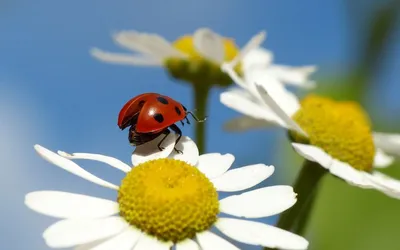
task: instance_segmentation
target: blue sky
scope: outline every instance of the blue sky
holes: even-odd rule
[[[101,63],[89,55],[89,48],[94,47],[117,52],[122,50],[113,44],[111,37],[112,32],[129,29],[157,33],[171,40],[202,27],[209,27],[222,34],[234,38],[241,47],[252,36],[261,30],[267,30],[268,36],[264,46],[274,51],[276,63],[291,65],[317,65],[321,68],[317,76],[326,73],[335,75],[351,67],[355,55],[352,50],[357,42],[353,32],[361,26],[350,25],[344,2],[339,0],[273,1],[258,0],[246,1],[209,0],[197,1],[153,1],[116,1],[94,0],[82,1],[19,0],[15,1],[3,1],[0,10],[0,137],[2,172],[1,178],[1,198],[6,201],[0,207],[1,216],[0,237],[4,249],[47,249],[41,237],[42,231],[55,220],[37,214],[25,208],[23,204],[24,194],[30,191],[45,189],[62,190],[112,198],[114,193],[86,182],[47,163],[35,154],[32,146],[37,143],[54,150],[63,150],[69,152],[94,152],[113,156],[128,162],[132,149],[127,142],[127,131],[121,132],[116,125],[118,113],[125,101],[138,94],[151,91],[159,92],[178,99],[188,108],[192,108],[191,90],[188,86],[171,81],[161,68],[138,68]],[[233,153],[236,157],[235,166],[260,162],[278,164],[280,155],[275,155],[277,130],[248,132],[237,134],[227,133],[222,130],[223,122],[239,115],[218,102],[220,90],[214,89],[211,96],[207,140],[209,152]],[[398,44],[392,44],[387,51],[390,55],[376,81],[384,81],[386,86],[371,90],[371,98],[386,97],[380,104],[387,112],[400,112],[396,94],[396,81],[400,73],[394,69],[399,66],[400,48]],[[82,166],[117,184],[122,176],[109,168],[88,162],[82,162]],[[192,137],[192,127],[185,126],[184,133]],[[359,10],[368,14],[368,7]]]

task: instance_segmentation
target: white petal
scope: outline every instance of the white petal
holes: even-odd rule
[[[171,153],[169,157],[175,159],[184,161],[192,165],[196,165],[198,161],[199,157],[199,151],[195,142],[188,137],[186,136],[182,136],[179,142],[175,145],[176,149],[183,151],[181,152],[183,153],[179,153],[174,150]]]
[[[316,86],[314,82],[309,80],[308,78],[310,74],[314,73],[316,70],[316,66],[293,67],[277,65],[271,65],[268,69],[268,73],[276,77],[282,81],[283,82],[294,85],[300,87],[309,88],[313,88]]]
[[[256,86],[259,92],[260,96],[266,105],[272,109],[279,118],[285,122],[288,127],[294,130],[303,135],[307,136],[306,132],[302,130],[302,129],[282,108],[274,99],[263,86],[256,83]]]
[[[270,128],[272,124],[262,119],[258,119],[247,116],[241,116],[230,120],[224,124],[223,128],[227,131],[232,132],[240,132],[255,129],[261,129]]]
[[[243,78],[238,75],[233,66],[232,67],[230,63],[223,63],[221,66],[221,70],[230,76],[231,79],[239,86],[244,89],[246,89],[248,88],[248,84]]]
[[[145,234],[142,234],[137,244],[133,249],[134,250],[169,250],[170,248],[173,244],[170,242],[162,242],[153,237],[149,236]]]
[[[217,190],[218,191],[233,192],[242,190],[250,188],[258,184],[264,180],[271,176],[274,171],[274,166],[269,166],[262,164],[254,164],[256,165],[251,165],[239,168],[233,169],[228,171],[222,175],[211,180]]]
[[[66,248],[88,243],[111,236],[115,235],[121,232],[130,226],[120,217],[110,217],[106,218],[81,220],[83,219],[63,220],[55,223],[45,230],[43,236],[48,246],[54,248]]]
[[[165,136],[166,135],[162,134],[155,139],[142,145],[136,147],[133,153],[131,158],[133,166],[138,165],[147,161],[162,158],[166,158],[170,155],[173,150],[175,145],[176,136],[174,133],[170,133],[165,139],[160,146],[164,148],[162,151],[159,150],[158,145]]]
[[[364,188],[374,188],[374,186],[368,178],[366,178],[367,173],[363,171],[358,170],[354,168],[348,164],[340,161],[336,159],[334,159],[331,166],[329,170],[331,174],[332,174],[344,180],[348,183],[352,185]]]
[[[60,167],[67,171],[99,185],[113,189],[118,189],[118,186],[103,180],[90,173],[83,169],[78,165],[70,160],[60,156],[57,154],[39,145],[35,145],[34,147],[38,154],[43,158],[51,163]]]
[[[58,151],[59,155],[68,159],[81,159],[98,161],[104,163],[105,163],[115,168],[127,173],[131,170],[131,167],[126,164],[123,162],[115,158],[103,155],[98,154],[82,153],[76,153],[70,154],[63,151]]]
[[[376,148],[376,149],[373,166],[376,168],[384,168],[390,165],[394,162],[395,158],[386,154],[385,153],[384,151],[379,148]]]
[[[400,156],[400,134],[394,134],[386,133],[376,132],[372,135],[374,136],[374,140],[376,147],[382,149],[385,153],[397,156]]]
[[[197,167],[203,173],[209,178],[212,179],[217,177],[225,173],[231,166],[235,159],[235,158],[232,154],[228,154],[222,155],[218,153],[210,153],[206,154],[200,155]]]
[[[80,218],[97,218],[106,217],[119,213],[119,208],[118,203],[108,200],[84,195],[57,191],[39,191],[35,192],[31,192],[25,196],[25,204],[31,209],[37,212],[50,216],[61,218],[75,219]]]
[[[253,245],[258,245],[271,248],[290,249],[297,250],[307,249],[308,245],[308,241],[302,237],[281,229],[272,226],[257,222],[242,220],[227,218],[220,218],[215,225],[218,229],[229,237],[237,241]]]
[[[321,148],[310,145],[296,143],[292,143],[292,145],[296,152],[308,160],[319,163],[322,167],[329,169],[333,162],[333,158],[328,154],[321,149]]]
[[[293,206],[297,202],[296,193],[293,192],[293,188],[289,186],[272,186],[254,190],[252,191],[246,192],[240,195],[233,195],[220,200],[220,208],[221,212],[240,217],[251,218],[257,218],[266,217],[278,214]]]
[[[90,243],[83,244],[78,246],[73,249],[76,250],[91,250],[92,248],[97,246],[115,237],[116,236],[113,236],[109,237],[102,239],[90,242]]]
[[[135,31],[121,31],[114,34],[113,33],[113,38],[116,43],[121,46],[130,50],[144,54],[150,55],[150,56],[154,58],[163,59],[162,57],[150,48],[149,47],[147,43],[148,41],[148,37],[143,35],[145,34]]]
[[[172,57],[185,58],[187,57],[187,55],[173,47],[171,43],[166,40],[162,37],[156,34],[145,34],[143,35],[146,40],[147,46],[153,51],[165,59],[166,58]]]
[[[249,89],[255,94],[252,95],[259,97],[260,103],[265,103],[264,99],[267,98],[263,92],[258,91],[257,85],[262,86],[263,89],[268,92],[269,96],[273,97],[273,99],[279,106],[283,111],[286,114],[291,117],[300,109],[300,103],[296,95],[286,89],[282,82],[275,77],[270,74],[267,70],[263,69],[254,69],[249,73],[245,75],[245,79],[248,84],[253,90]],[[270,109],[272,108],[267,105]]]
[[[376,171],[375,171],[370,174],[368,173],[367,172],[365,176],[374,184],[376,184],[376,189],[380,191],[393,198],[395,198],[400,199],[400,181],[392,178],[386,175]]]
[[[97,59],[105,62],[121,64],[139,66],[162,66],[162,61],[158,59],[145,57],[140,57],[127,54],[116,53],[106,52],[101,50],[97,48],[92,48],[90,51],[91,55]]]
[[[121,31],[113,35],[114,41],[120,45],[131,50],[140,52],[151,56],[160,60],[162,60],[167,57],[183,57],[182,53],[173,47],[170,42],[169,42],[160,36],[155,34],[142,33],[135,31]]]
[[[89,249],[92,250],[117,250],[115,249],[122,250],[130,250],[134,247],[138,240],[141,235],[141,233],[137,230],[132,228],[128,228],[123,232],[116,236],[92,248]]]
[[[266,33],[265,31],[261,31],[256,35],[252,37],[240,51],[238,55],[230,62],[222,66],[222,70],[224,71],[223,68],[231,67],[232,68],[236,67],[236,65],[242,61],[244,65],[245,64],[247,59],[248,63],[252,61],[251,56],[252,58],[252,54],[249,59],[249,55],[253,50],[260,46],[265,39],[266,37]]]
[[[204,231],[206,232],[198,233],[196,237],[202,250],[239,250],[239,248],[238,248],[229,242],[222,238],[209,231]]]
[[[256,68],[265,68],[269,67],[273,60],[273,56],[272,52],[266,49],[261,47],[256,47],[258,48],[254,48],[247,53],[244,57],[242,62],[244,74],[246,74],[250,71]]]
[[[222,63],[224,59],[225,54],[223,41],[220,35],[207,28],[201,28],[196,31],[193,36],[193,40],[194,46],[198,52],[207,58],[217,63]]]
[[[195,241],[188,239],[181,242],[177,243],[176,248],[176,250],[200,250],[200,248],[198,244]]]
[[[221,103],[228,107],[233,109],[238,112],[256,119],[261,119],[272,124],[278,124],[278,125],[282,123],[277,115],[271,110],[269,108],[257,103],[248,96],[247,92],[238,90],[229,90],[220,94],[220,99]]]

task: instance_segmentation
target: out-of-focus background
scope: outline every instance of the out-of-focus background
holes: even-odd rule
[[[126,0],[120,1],[52,1],[8,0],[0,2],[0,196],[0,249],[48,249],[41,236],[42,231],[55,220],[35,213],[24,206],[24,195],[31,191],[47,189],[69,191],[114,199],[115,193],[76,177],[46,162],[34,153],[33,144],[40,144],[53,150],[101,153],[129,162],[132,149],[127,142],[127,131],[121,132],[116,125],[119,110],[127,100],[138,94],[149,91],[161,92],[179,100],[189,108],[193,108],[191,89],[187,86],[170,80],[163,69],[112,65],[99,62],[90,56],[89,49],[94,46],[110,51],[123,51],[112,43],[111,34],[116,31],[133,29],[140,31],[158,33],[171,41],[200,27],[209,27],[223,35],[234,38],[241,47],[253,35],[264,29],[269,34],[264,46],[274,52],[276,63],[296,66],[316,64],[320,70],[312,77],[319,82],[317,92],[343,99],[354,99],[361,102],[370,113],[376,131],[400,132],[400,105],[399,92],[400,64],[399,1],[374,0],[232,1],[223,0],[183,1]],[[329,176],[323,182],[307,234],[312,249],[363,249],[398,249],[400,244],[400,200],[391,199],[378,192],[351,187]],[[223,123],[239,115],[219,103],[219,89],[213,89],[211,96],[207,125],[207,152],[233,153],[236,157],[235,167],[260,162],[276,165],[276,174],[260,186],[275,184],[291,184],[301,164],[300,158],[289,148],[284,132],[279,129],[258,130],[240,133],[229,133],[223,130]],[[123,175],[104,165],[81,161],[83,167],[114,183],[118,183]],[[395,165],[385,172],[400,179],[400,165]],[[184,133],[193,137],[193,127],[184,126]],[[242,245],[238,245],[244,249],[261,249]],[[275,223],[276,218],[271,218],[263,222]]]

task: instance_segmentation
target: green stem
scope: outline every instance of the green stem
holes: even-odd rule
[[[317,163],[306,160],[299,174],[293,187],[295,192],[297,193],[297,201],[295,205],[291,208],[283,213],[280,217],[277,224],[278,227],[287,230],[291,230],[299,217],[302,210],[306,204],[313,195],[314,191],[318,186],[318,184],[321,179],[327,171]],[[313,203],[313,198],[309,203]]]
[[[205,84],[196,83],[195,85],[194,83],[194,107],[196,110],[196,116],[200,119],[204,119],[207,115],[206,116],[207,110],[207,103],[210,90],[210,86],[209,86]],[[200,154],[206,153],[205,152],[206,148],[205,150],[206,123],[204,122],[195,122],[195,140]]]
[[[311,214],[314,207],[314,202],[317,196],[318,190],[314,190],[311,196],[310,196],[302,210],[297,222],[294,226],[292,230],[292,232],[293,232],[300,235],[304,235],[306,229],[308,224],[309,218]]]

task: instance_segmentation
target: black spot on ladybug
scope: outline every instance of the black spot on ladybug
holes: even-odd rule
[[[142,107],[144,105],[145,101],[143,100],[141,100],[138,104],[139,107]]]
[[[164,118],[162,114],[158,113],[156,113],[156,115],[155,113],[153,117],[158,123],[162,123],[164,120]]]
[[[181,111],[179,107],[175,106],[175,110],[178,115],[181,115]]]
[[[157,99],[160,103],[164,104],[168,104],[168,100],[161,96],[158,96]]]

